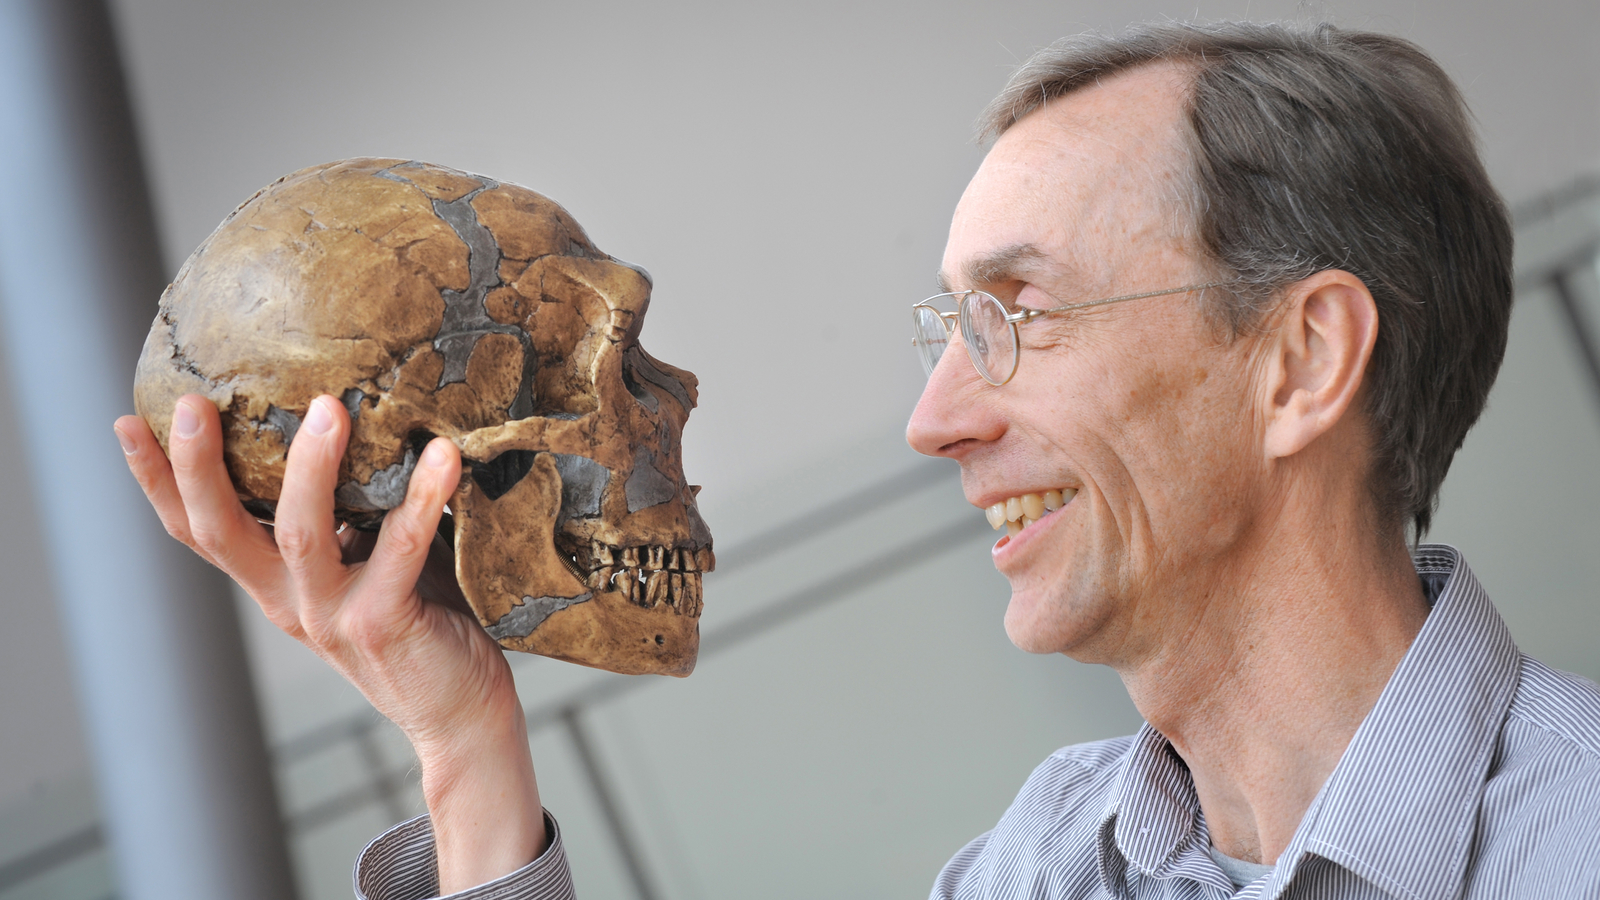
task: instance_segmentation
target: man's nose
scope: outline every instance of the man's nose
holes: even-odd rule
[[[952,334],[919,399],[907,427],[907,442],[914,450],[925,455],[957,458],[973,443],[996,440],[1004,431],[1004,422],[997,409],[984,395],[994,388],[979,376],[968,357],[957,331]]]

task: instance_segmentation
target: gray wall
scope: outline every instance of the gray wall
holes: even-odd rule
[[[362,154],[423,158],[529,185],[565,203],[605,250],[649,267],[658,287],[645,342],[654,354],[701,376],[701,404],[686,432],[686,466],[722,548],[786,518],[916,465],[897,435],[922,381],[904,340],[906,305],[930,293],[950,211],[982,153],[969,141],[972,119],[1021,57],[1056,36],[1160,16],[1324,19],[1403,34],[1428,48],[1460,82],[1481,124],[1490,171],[1513,204],[1565,185],[1600,162],[1600,7],[1588,0],[1529,2],[1137,2],[812,4],[423,2],[115,0],[171,271],[233,206],[282,173],[331,159]],[[1031,658],[1007,646],[999,622],[1005,592],[975,538],[943,557],[705,663],[692,680],[644,689],[594,713],[594,726],[638,824],[653,835],[645,851],[669,896],[771,896],[774,881],[814,894],[807,851],[838,848],[841,817],[894,838],[841,861],[835,871],[862,895],[921,895],[941,859],[995,818],[1030,765],[1055,745],[1127,729],[1135,720],[1113,678],[1058,658]],[[1517,312],[1508,362],[1483,426],[1470,438],[1450,480],[1434,537],[1463,545],[1526,648],[1555,664],[1598,678],[1600,421],[1549,299],[1530,286]],[[12,511],[0,550],[9,627],[0,634],[0,842],[34,797],[81,783],[83,750],[42,575],[13,435],[0,434],[1,500]],[[951,478],[897,510],[860,512],[863,521],[708,589],[707,633],[846,563],[857,548],[970,515]],[[256,616],[250,639],[270,732],[279,742],[361,709],[361,699]],[[576,840],[580,883],[588,896],[623,896],[626,888],[568,746],[556,730],[534,737],[544,791]],[[396,810],[373,806],[302,836],[297,864],[310,897],[342,892],[352,848]],[[292,811],[361,776],[365,760],[329,753],[287,773],[282,787]],[[589,674],[539,659],[518,662],[530,701],[582,687]],[[986,707],[985,721],[953,735],[942,716],[970,701]]]

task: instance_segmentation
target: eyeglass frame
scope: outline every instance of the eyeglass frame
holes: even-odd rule
[[[1021,344],[1018,326],[1030,322],[1039,317],[1127,301],[1191,292],[1225,286],[1225,281],[1202,284],[1119,296],[1046,308],[1019,307],[1016,313],[1003,313],[1002,321],[1011,327],[1013,350],[1010,371],[1004,380],[994,381],[984,370],[967,338],[968,325],[959,321],[966,315],[967,299],[973,295],[981,295],[995,301],[1003,311],[1007,306],[993,294],[979,289],[939,293],[913,305],[914,323],[918,310],[926,308],[937,316],[945,325],[947,336],[953,334],[957,324],[961,324],[969,360],[979,375],[992,386],[1003,386],[1014,377],[1019,367]],[[942,312],[930,304],[944,297],[956,297],[957,310],[953,312]],[[914,347],[918,345],[918,336],[913,336],[912,342]]]

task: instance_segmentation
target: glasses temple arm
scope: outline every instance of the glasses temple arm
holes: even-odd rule
[[[1195,291],[1224,286],[1223,282],[1208,283],[1121,296],[1043,309],[1024,309],[1004,317],[1007,323],[1026,323],[1039,316],[1048,314],[1082,309],[1121,302]]]

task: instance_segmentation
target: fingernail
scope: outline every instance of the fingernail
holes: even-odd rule
[[[193,436],[199,428],[199,417],[187,402],[179,402],[175,408],[172,423],[172,431],[180,437],[187,438]]]
[[[447,464],[447,455],[442,443],[435,441],[429,443],[424,452],[422,459],[423,464],[429,467],[441,467]]]
[[[125,455],[133,455],[137,448],[135,442],[120,428],[114,426],[114,431],[117,437],[119,443]]]
[[[311,405],[304,423],[304,428],[311,433],[317,435],[325,434],[332,428],[333,418],[327,407],[327,403],[319,399],[313,401]]]

